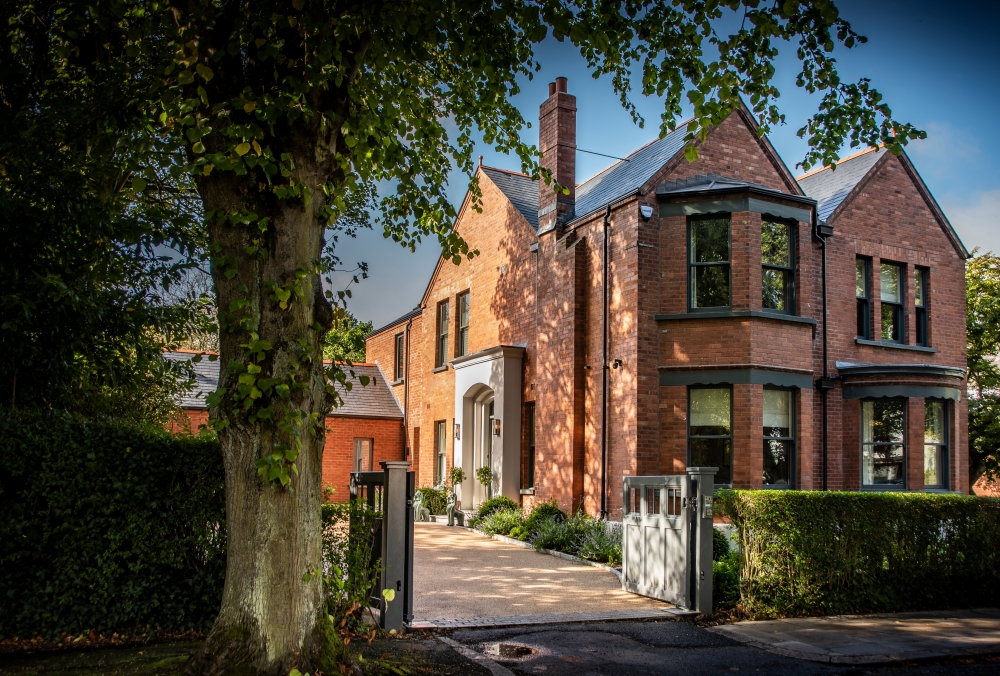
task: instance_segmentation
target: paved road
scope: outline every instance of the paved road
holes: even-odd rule
[[[489,653],[497,643],[518,644],[530,647],[537,652],[528,658],[514,659],[493,658],[515,675],[540,674],[547,676],[627,676],[724,674],[849,676],[871,674],[893,676],[957,674],[963,676],[982,676],[1000,674],[1000,661],[988,658],[942,661],[935,664],[914,664],[890,667],[832,665],[798,660],[769,653],[684,621],[609,623],[487,630],[460,630],[450,633],[451,638],[480,653]]]
[[[416,523],[415,529],[414,574],[414,614],[416,619],[490,617],[666,608],[670,605],[622,591],[619,579],[608,571],[510,545],[466,530],[433,523]]]

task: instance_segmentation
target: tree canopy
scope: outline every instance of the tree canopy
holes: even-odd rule
[[[970,480],[973,485],[983,474],[991,483],[1000,480],[1000,276],[1000,257],[990,252],[980,253],[976,248],[966,263],[968,378],[969,386],[969,420]]]

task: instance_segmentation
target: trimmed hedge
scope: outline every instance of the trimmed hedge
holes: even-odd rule
[[[4,462],[0,483],[0,638],[54,635],[64,631],[74,634],[89,630],[107,632],[148,627],[171,631],[210,628],[220,606],[225,570],[225,506],[221,450],[215,437],[174,436],[165,431],[111,422],[91,422],[63,413],[0,412],[0,455]]]
[[[1000,527],[1000,499],[934,494],[780,491],[719,491],[715,505],[737,526],[740,555],[740,605],[753,618],[805,615],[825,615],[993,605],[1000,600],[1000,549],[996,546]]]
[[[447,511],[447,495],[446,491],[432,488],[420,488],[415,491],[423,495],[423,503],[432,515],[444,515]]]

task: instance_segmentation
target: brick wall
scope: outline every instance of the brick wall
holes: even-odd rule
[[[325,422],[326,436],[323,454],[323,487],[331,486],[334,490],[333,500],[339,502],[346,501],[349,497],[349,475],[353,468],[355,448],[354,439],[359,438],[374,439],[372,469],[377,472],[381,461],[404,459],[404,434],[401,420],[340,417],[328,416]]]

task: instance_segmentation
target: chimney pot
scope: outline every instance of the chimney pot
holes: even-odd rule
[[[551,96],[555,94],[556,92],[556,83],[554,82],[550,82],[548,86],[548,95]]]
[[[557,77],[555,83],[555,88],[556,92],[567,93],[567,77]]]

